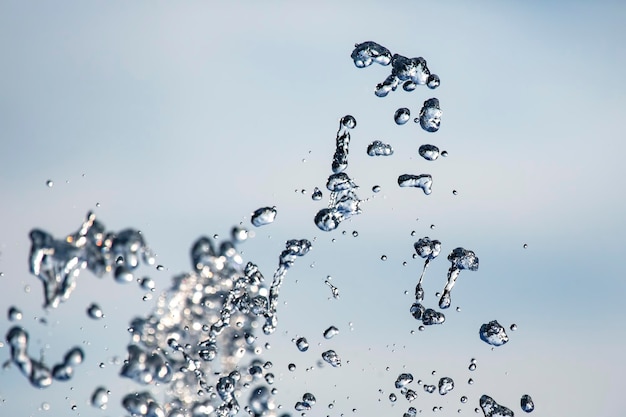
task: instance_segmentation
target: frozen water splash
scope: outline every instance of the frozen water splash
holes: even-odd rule
[[[394,120],[397,125],[403,125],[407,123],[410,119],[410,110],[407,108],[398,108],[394,114]]]
[[[437,159],[439,157],[440,153],[439,148],[436,146],[428,144],[425,144],[420,146],[418,152],[420,156],[429,161],[433,161]]]
[[[501,346],[507,343],[509,339],[507,335],[504,327],[499,324],[496,320],[493,320],[488,323],[482,324],[479,331],[480,339],[489,344],[493,346]]]
[[[459,275],[461,270],[467,270],[474,271],[478,270],[479,264],[479,260],[473,251],[465,249],[461,247],[456,247],[448,256],[448,260],[452,263],[448,271],[447,281],[439,301],[439,307],[444,309],[449,307],[451,303],[451,292]]]
[[[416,175],[407,174],[403,174],[398,177],[398,185],[401,187],[410,187],[421,188],[426,195],[430,195],[432,192],[432,179],[431,175],[426,174]]]
[[[437,240],[432,240],[428,237],[424,237],[414,243],[414,248],[418,256],[425,259],[424,265],[415,289],[415,299],[419,302],[423,301],[424,295],[422,284],[425,273],[430,261],[434,259],[439,255],[441,248],[441,242]]]
[[[391,145],[378,140],[374,140],[367,148],[367,154],[370,156],[389,156],[393,154],[393,149]]]
[[[392,56],[388,49],[372,41],[368,41],[360,44],[355,44],[355,47],[351,54],[351,58],[352,58],[356,67],[363,68],[368,66],[375,62],[381,65],[385,66],[390,64]]]
[[[482,395],[480,399],[480,406],[483,412],[485,417],[513,417],[514,413],[508,408],[498,404],[494,399],[486,395]]]
[[[336,229],[342,221],[353,216],[361,213],[360,205],[361,201],[356,194],[354,189],[358,188],[347,173],[343,172],[347,167],[347,161],[349,136],[348,129],[353,129],[356,125],[356,121],[353,116],[347,115],[340,120],[340,125],[337,135],[337,148],[333,158],[332,169],[333,173],[328,178],[326,185],[327,189],[331,192],[328,207],[318,211],[314,218],[314,222],[321,231],[331,231]]]
[[[256,227],[258,227],[269,224],[274,222],[277,212],[276,207],[263,207],[254,211],[251,217],[251,223]]]
[[[419,115],[419,119],[418,120],[422,129],[428,132],[435,132],[439,130],[441,121],[442,111],[440,108],[439,100],[435,98],[432,98],[425,101]]]
[[[333,350],[328,350],[324,352],[321,354],[323,360],[330,364],[334,367],[340,367],[341,365],[341,360],[337,353]]]
[[[11,362],[16,365],[23,375],[27,377],[30,383],[37,388],[45,388],[51,385],[54,379],[60,381],[67,381],[73,376],[75,367],[83,362],[84,356],[84,352],[79,347],[75,347],[69,350],[65,355],[62,361],[50,369],[43,361],[39,361],[29,356],[28,349],[29,335],[22,327],[14,326],[7,331],[6,340],[10,346],[11,354]]]
[[[154,256],[146,245],[140,232],[133,229],[127,229],[118,233],[106,232],[104,226],[96,220],[96,215],[90,212],[78,231],[68,236],[64,239],[55,239],[51,234],[39,229],[33,229],[30,233],[31,245],[29,265],[30,271],[42,281],[44,289],[44,307],[55,308],[62,302],[68,299],[76,285],[76,280],[82,270],[88,268],[97,276],[102,276],[104,272],[114,270],[117,282],[124,277],[129,277],[132,281],[132,271],[138,267],[140,258],[146,263],[150,265],[154,264]]]
[[[530,395],[526,394],[522,395],[522,396],[520,400],[520,404],[523,411],[529,413],[533,411],[535,407],[532,399]]]

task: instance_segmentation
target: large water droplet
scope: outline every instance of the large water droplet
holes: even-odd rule
[[[481,407],[485,417],[513,417],[514,415],[513,411],[504,406],[500,405],[492,398],[486,395],[482,395],[480,399],[480,407]]]
[[[440,108],[439,100],[435,98],[430,99],[425,101],[419,115],[419,121],[420,125],[425,131],[430,132],[435,132],[439,130],[441,121],[442,112]]]
[[[276,207],[263,207],[254,211],[251,217],[251,223],[256,227],[258,227],[272,223],[275,219],[277,212]]]
[[[534,403],[530,395],[526,394],[523,394],[521,398],[520,403],[522,410],[528,413],[532,412],[534,409]]]
[[[304,352],[308,350],[309,346],[309,344],[305,337],[299,337],[295,342],[297,347],[299,351]]]
[[[509,339],[505,331],[504,327],[499,324],[496,320],[493,320],[488,323],[481,325],[479,333],[480,339],[489,344],[493,346],[501,346],[507,343]]]
[[[439,156],[440,152],[438,147],[433,145],[427,144],[425,144],[420,146],[418,152],[420,156],[429,161],[431,161],[436,160]]]
[[[351,57],[356,67],[361,68],[367,67],[374,62],[386,66],[391,62],[392,56],[388,49],[372,41],[367,41],[360,44],[356,44],[354,49],[351,54]]]
[[[454,382],[452,378],[446,377],[441,377],[438,384],[439,394],[441,395],[445,395],[454,389]]]
[[[317,187],[315,187],[311,197],[313,201],[318,201],[322,199],[323,195],[322,191]]]
[[[395,123],[399,125],[403,125],[409,121],[410,119],[410,110],[407,108],[400,108],[395,111],[394,115],[394,119]]]
[[[378,140],[375,140],[368,146],[367,151],[368,156],[389,156],[393,154],[393,149],[391,145],[382,142]]]
[[[421,188],[426,195],[430,195],[432,191],[431,189],[432,185],[432,177],[427,174],[415,175],[407,174],[403,174],[398,177],[398,185],[401,187],[412,187]]]

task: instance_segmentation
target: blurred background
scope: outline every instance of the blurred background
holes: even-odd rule
[[[191,270],[189,248],[200,235],[228,237],[234,224],[254,229],[255,237],[241,246],[244,259],[255,262],[270,279],[286,240],[308,238],[314,249],[290,269],[279,296],[278,327],[262,357],[274,363],[279,411],[298,415],[293,406],[308,391],[318,398],[310,416],[401,416],[411,405],[423,414],[473,414],[484,393],[521,415],[520,396],[530,394],[535,402],[534,416],[624,416],[622,375],[626,372],[623,298],[626,288],[621,265],[625,222],[623,114],[626,108],[624,3],[615,1],[483,2],[233,2],[39,2],[6,0],[0,3],[0,268],[1,362],[10,361],[10,350],[3,336],[16,323],[30,333],[29,353],[51,365],[72,346],[82,346],[86,358],[71,380],[35,389],[14,365],[0,369],[0,415],[122,416],[121,397],[144,388],[118,374],[129,342],[128,321],[154,309],[154,300],[143,301],[146,290],[83,271],[70,300],[46,312],[41,281],[28,272],[29,230],[38,227],[60,238],[76,231],[91,209],[108,230],[139,229],[165,269],[144,266],[141,273],[155,279],[158,294],[168,289],[172,276]],[[426,305],[434,307],[445,282],[448,252],[458,246],[473,250],[481,261],[478,272],[463,271],[454,290],[445,325],[420,330],[409,309],[423,260],[412,258],[414,241],[425,235],[443,242],[442,255],[431,264],[425,278]],[[319,231],[312,218],[329,201],[325,186],[331,167],[339,119],[348,113],[356,117],[347,172],[359,186],[362,212],[331,232]],[[409,94],[400,88],[385,98],[375,97],[373,88],[389,74],[390,67],[356,68],[350,57],[354,44],[370,40],[408,57],[423,56],[442,82],[436,91],[421,86]],[[438,97],[443,113],[440,131],[428,134],[412,121],[400,127],[393,122],[395,109],[407,106],[416,117],[425,99]],[[493,349],[478,338],[480,325],[496,319],[508,330],[509,344]],[[433,193],[397,186],[398,175],[431,173]],[[401,372],[412,372],[418,398],[410,404],[393,386]],[[276,222],[256,229],[250,223],[250,213],[262,206],[277,206]],[[448,395],[426,394],[416,380],[435,385],[441,376],[453,377],[457,387]],[[99,384],[109,387],[112,399],[104,412],[89,405],[90,395]],[[449,155],[429,163],[417,154],[420,144],[435,144]],[[393,156],[369,157],[365,149],[374,139],[393,145]],[[322,351],[333,348],[342,358],[342,368],[317,367]],[[92,301],[100,303],[106,318],[94,322],[85,312]],[[312,348],[300,353],[291,339],[305,335]],[[6,313],[12,305],[22,311],[22,321],[12,323]],[[321,332],[333,324],[341,333],[326,341]],[[334,299],[325,281],[330,276],[341,297]],[[315,186],[325,193],[321,201],[310,199]],[[477,370],[468,371],[471,358],[477,359]]]

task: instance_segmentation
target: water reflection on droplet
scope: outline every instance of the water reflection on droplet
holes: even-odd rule
[[[410,120],[410,110],[407,108],[400,108],[395,111],[394,116],[394,120],[396,124],[401,125],[402,125],[406,123]]]

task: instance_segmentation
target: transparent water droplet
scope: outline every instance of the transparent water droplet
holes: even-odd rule
[[[334,367],[340,367],[341,365],[341,360],[337,353],[333,350],[328,350],[322,353],[322,359],[333,366]]]
[[[479,267],[479,261],[474,252],[457,246],[448,256],[448,259],[451,263],[448,273],[446,286],[445,286],[439,301],[439,307],[442,309],[448,308],[451,303],[451,292],[457,280],[461,270],[477,271]]]
[[[515,323],[514,323],[510,325],[510,330],[512,331],[516,331],[518,327]]]
[[[104,314],[102,310],[98,304],[94,303],[92,303],[87,309],[87,313],[90,318],[95,319],[100,319],[104,317]]]
[[[427,84],[428,88],[432,89],[436,89],[440,84],[440,79],[438,75],[434,74],[430,74],[427,80]]]
[[[140,283],[140,287],[145,290],[154,291],[156,287],[156,285],[153,279],[149,277],[143,277]]]
[[[413,381],[413,375],[409,373],[401,373],[397,378],[395,382],[395,386],[397,389],[401,389]]]
[[[296,370],[296,365],[292,363],[291,362],[288,366],[288,370],[292,372]]]
[[[404,394],[407,401],[410,402],[414,401],[417,397],[417,393],[413,390],[411,389],[407,389],[406,393]]]
[[[132,271],[127,267],[124,265],[118,265],[115,269],[114,275],[115,281],[122,284],[126,284],[132,282],[134,279]]]
[[[337,327],[333,326],[329,326],[323,333],[324,338],[326,339],[330,339],[332,338],[339,333],[339,331]]]
[[[22,312],[16,307],[15,306],[11,306],[8,310],[7,316],[8,316],[9,321],[17,321],[22,320],[23,316]]]
[[[428,132],[435,132],[439,130],[441,121],[442,112],[439,104],[439,100],[435,98],[430,99],[425,101],[419,115],[419,122],[422,129]]]
[[[381,188],[379,185],[375,185],[372,187],[372,191],[375,193],[376,193],[380,192]]]
[[[410,187],[421,188],[426,195],[430,195],[432,191],[431,189],[432,185],[432,178],[429,174],[414,175],[408,174],[404,174],[399,176],[397,182],[400,187]]]
[[[452,193],[454,195],[458,195],[458,191],[457,190],[453,190]]]
[[[463,396],[460,398],[460,402],[463,403],[467,403],[468,398],[466,397],[468,396]]]
[[[520,404],[523,411],[529,413],[533,411],[535,407],[532,399],[530,395],[526,394],[525,394],[521,396]]]
[[[475,384],[474,383],[474,380],[471,378],[468,379],[468,384],[471,385]]]
[[[375,140],[367,146],[367,154],[370,156],[389,156],[393,154],[393,149],[391,145],[383,142],[379,140]]]
[[[447,157],[448,156],[448,152],[445,150],[441,152],[441,156],[443,157]]]
[[[454,381],[449,377],[441,377],[438,384],[439,394],[441,395],[445,395],[454,389]]]
[[[363,68],[368,66],[375,62],[386,67],[391,62],[392,56],[388,49],[372,41],[367,41],[359,44],[356,44],[354,49],[351,54],[354,63],[357,68]]]
[[[356,120],[353,116],[349,115],[346,115],[341,119],[340,124],[344,127],[348,129],[352,129],[356,127]]]
[[[323,195],[322,191],[317,187],[315,187],[311,197],[313,201],[318,201],[322,199]]]
[[[492,346],[501,346],[507,343],[509,339],[505,331],[504,327],[499,324],[496,320],[494,320],[487,323],[481,325],[479,333],[480,339]]]
[[[396,394],[392,393],[390,395],[389,393],[389,398],[390,402],[394,403],[395,401],[396,403],[397,398]]]
[[[394,120],[397,125],[403,125],[407,123],[410,119],[410,110],[407,108],[400,108],[395,111],[394,116]]]
[[[309,344],[305,337],[299,337],[295,342],[296,345],[299,351],[304,352],[308,350],[309,348]]]
[[[254,211],[251,217],[251,223],[256,227],[258,227],[269,224],[274,222],[277,212],[276,207],[263,207]]]
[[[419,147],[418,152],[420,156],[429,161],[433,161],[437,159],[439,157],[440,153],[439,149],[437,146],[429,144],[424,144]]]
[[[486,417],[513,417],[514,413],[508,408],[498,404],[494,399],[486,395],[482,395],[480,399],[480,406],[485,416]]]
[[[52,188],[54,184],[55,183],[51,180],[47,180],[46,183],[47,187]]]

